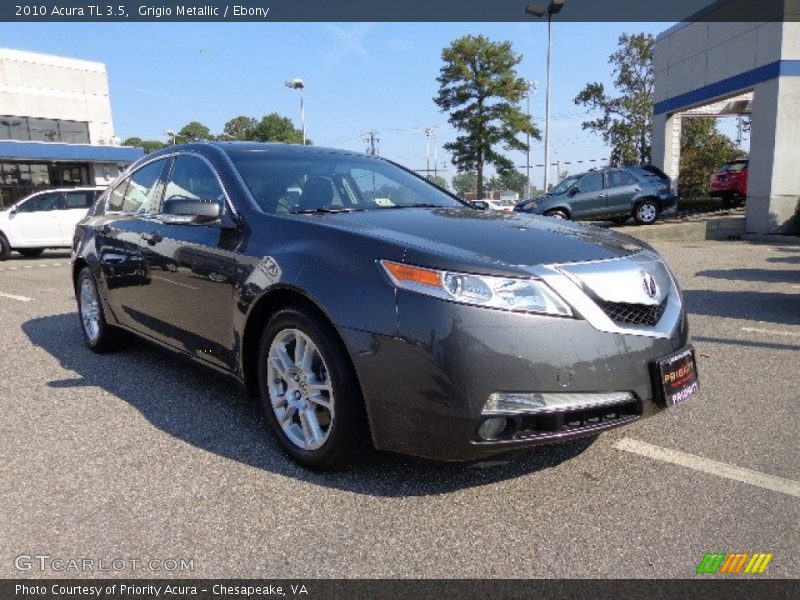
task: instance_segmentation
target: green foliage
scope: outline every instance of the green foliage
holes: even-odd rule
[[[447,181],[444,177],[437,175],[427,175],[427,179],[436,185],[444,189],[449,189]]]
[[[463,196],[468,193],[474,193],[477,189],[477,173],[474,171],[465,171],[455,175],[452,179],[453,188],[459,196]]]
[[[680,195],[688,197],[698,197],[707,196],[707,189],[711,175],[725,163],[736,158],[741,158],[743,154],[728,137],[718,131],[716,125],[716,120],[711,117],[687,117],[682,119],[681,136],[681,151],[679,185]]]
[[[453,155],[452,161],[460,171],[473,171],[477,174],[475,191],[482,196],[484,189],[483,173],[486,165],[493,165],[501,173],[513,168],[513,162],[495,150],[499,144],[505,150],[527,151],[527,145],[516,137],[520,134],[529,133],[534,139],[539,139],[539,130],[518,106],[526,92],[526,82],[515,71],[522,58],[513,52],[511,42],[493,42],[483,36],[467,35],[456,40],[442,51],[443,64],[437,77],[440,87],[434,101],[442,111],[450,113],[449,123],[462,133],[453,141],[443,146]]]
[[[219,138],[229,141],[249,141],[254,139],[254,131],[258,124],[256,118],[240,115],[229,120],[224,126],[223,133]]]
[[[302,130],[295,128],[291,119],[282,116],[277,113],[271,113],[262,118],[255,126],[252,130],[252,135],[249,139],[262,142],[277,142],[295,144],[303,144]],[[308,140],[305,142],[310,145],[312,142]]]
[[[491,178],[488,183],[488,189],[495,192],[512,191],[518,193],[522,199],[526,194],[526,185],[527,181],[524,174],[515,169],[513,169],[499,174]]]
[[[192,142],[214,140],[215,136],[211,132],[208,127],[196,121],[192,121],[181,128],[176,137],[176,143],[187,143]]]
[[[622,34],[618,41],[619,49],[609,57],[609,63],[613,65],[614,86],[619,95],[613,96],[607,93],[602,83],[589,83],[574,99],[575,104],[585,106],[589,110],[602,111],[602,116],[583,123],[582,127],[600,134],[606,143],[612,147],[611,165],[630,164],[648,164],[651,159],[651,132],[652,128],[654,79],[653,60],[655,37],[649,34]]]
[[[138,137],[130,137],[122,141],[122,145],[129,146],[140,147],[144,149],[146,155],[164,147],[166,145],[162,142],[157,140],[144,140]]]

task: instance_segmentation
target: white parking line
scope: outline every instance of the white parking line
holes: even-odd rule
[[[754,333],[762,333],[772,335],[784,336],[789,337],[800,337],[800,333],[785,331],[766,329],[747,327],[742,327],[741,330],[745,332]]]
[[[800,498],[800,482],[709,459],[627,438],[623,438],[614,444],[614,448],[642,456],[725,478]]]
[[[0,297],[26,302],[32,301],[34,299],[28,297],[10,294],[0,292]]]
[[[21,268],[27,269],[31,269],[35,267],[43,268],[48,267],[56,267],[65,265],[66,263],[55,262],[57,263],[48,263],[32,265],[24,265],[20,267],[15,266],[15,267],[0,268],[0,272],[5,271],[11,271],[18,270]]]

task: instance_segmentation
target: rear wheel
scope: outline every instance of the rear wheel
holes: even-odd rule
[[[329,470],[342,467],[353,461],[362,451],[366,444],[367,428],[359,385],[345,350],[330,326],[314,313],[296,306],[279,311],[269,322],[262,335],[258,359],[259,390],[266,417],[286,453],[302,466],[315,470]]]
[[[569,215],[564,210],[560,209],[553,209],[545,212],[544,215],[550,217],[563,220],[569,220]]]
[[[641,225],[649,225],[656,222],[659,212],[659,208],[655,201],[649,200],[644,200],[636,205],[634,212],[634,218],[637,223]]]
[[[22,249],[17,249],[18,253],[25,257],[31,258],[36,257],[42,254],[45,248],[24,248]]]
[[[93,351],[97,353],[106,353],[123,347],[130,339],[127,333],[107,323],[95,279],[88,267],[84,267],[79,273],[76,286],[78,309],[83,333],[86,344]]]
[[[4,261],[8,259],[11,253],[10,245],[4,235],[0,233],[0,261]]]

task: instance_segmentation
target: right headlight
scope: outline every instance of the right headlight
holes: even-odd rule
[[[380,263],[395,286],[404,289],[455,302],[516,312],[524,312],[568,317],[573,315],[572,310],[562,299],[541,280],[530,278],[521,279],[469,274],[424,268],[381,259]]]

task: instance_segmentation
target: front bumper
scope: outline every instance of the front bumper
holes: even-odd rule
[[[659,411],[653,399],[649,364],[655,359],[683,347],[689,337],[683,312],[669,338],[599,331],[586,320],[513,313],[457,304],[399,290],[397,298],[400,336],[391,337],[340,327],[340,332],[352,356],[366,402],[374,444],[377,448],[440,460],[470,460],[540,444],[557,442],[598,433]],[[530,415],[514,414],[514,434],[494,441],[482,441],[477,434],[486,400],[494,392],[568,392],[572,393],[627,392],[633,396],[632,404],[601,420],[593,413],[562,415],[563,423],[537,423]]]

